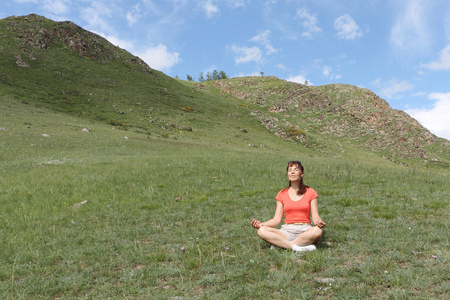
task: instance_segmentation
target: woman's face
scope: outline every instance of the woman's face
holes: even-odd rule
[[[288,167],[287,175],[290,181],[299,181],[303,175],[303,174],[299,166],[295,164],[293,165]]]

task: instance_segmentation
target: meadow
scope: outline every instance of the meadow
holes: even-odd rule
[[[430,169],[398,165],[366,152],[355,155],[326,155],[313,149],[277,138],[266,138],[264,147],[249,146],[247,135],[226,135],[231,142],[223,143],[220,135],[194,139],[155,136],[46,109],[32,106],[2,98],[0,133],[0,198],[2,208],[0,266],[0,294],[3,299],[304,299],[448,299],[449,291],[449,171],[444,169]],[[301,160],[305,167],[305,182],[318,192],[320,216],[328,224],[317,251],[301,254],[270,247],[258,238],[250,223],[253,218],[268,220],[274,213],[276,193],[287,185],[284,166],[291,159]]]

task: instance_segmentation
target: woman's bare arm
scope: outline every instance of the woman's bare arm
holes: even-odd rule
[[[282,220],[283,214],[283,205],[281,202],[277,201],[276,202],[276,210],[273,218],[265,222],[261,222],[257,220],[253,220],[251,224],[252,224],[252,226],[258,229],[259,228],[262,226],[275,227],[279,225]]]
[[[319,215],[318,208],[318,202],[317,198],[316,198],[312,200],[310,204],[311,206],[311,214],[313,223],[320,228],[321,228],[325,227],[326,223],[322,221],[322,220]]]

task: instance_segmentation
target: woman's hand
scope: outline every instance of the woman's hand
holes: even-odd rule
[[[252,220],[251,224],[254,228],[259,229],[261,226],[261,222],[257,220]]]
[[[326,223],[321,220],[320,220],[316,223],[314,224],[320,228],[322,228],[326,226]]]

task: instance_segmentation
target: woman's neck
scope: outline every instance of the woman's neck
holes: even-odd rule
[[[294,190],[298,190],[300,186],[300,185],[299,181],[291,181],[290,188]]]

